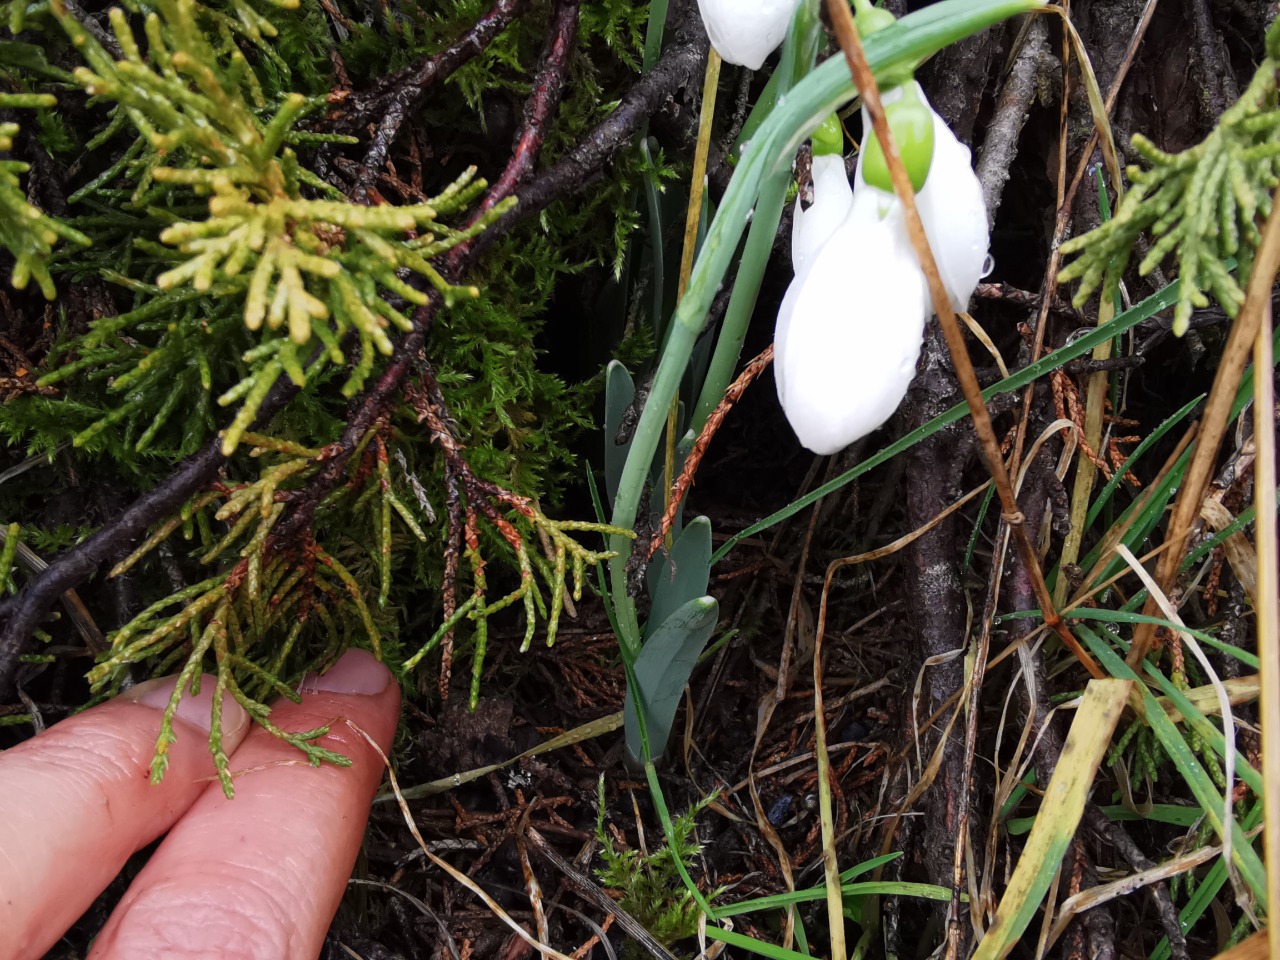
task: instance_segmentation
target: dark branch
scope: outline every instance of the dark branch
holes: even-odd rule
[[[352,199],[362,203],[367,201],[370,187],[383,165],[406,117],[411,116],[430,88],[447,77],[483,51],[517,16],[527,0],[498,0],[492,8],[450,46],[410,67],[382,79],[371,91],[349,97],[341,106],[341,113],[332,120],[333,128],[349,133],[361,131],[368,123],[379,121],[371,143],[357,174]]]
[[[411,113],[434,84],[446,78],[483,51],[519,14],[528,0],[496,0],[494,6],[449,47],[379,81],[372,90],[349,96],[339,106],[337,114],[330,119],[331,129],[339,132],[358,133],[369,123],[381,120],[398,107],[400,120]]]
[[[123,513],[80,544],[58,557],[39,575],[32,579],[21,593],[0,605],[0,616],[5,620],[0,636],[0,700],[9,698],[20,655],[24,653],[34,630],[50,607],[66,592],[88,580],[101,564],[119,555],[154,524],[177,510],[199,491],[211,484],[227,461],[221,450],[221,439],[216,437],[200,451],[183,462],[172,475],[156,487],[140,496]],[[283,378],[277,382],[260,408],[255,424],[265,423],[298,392],[289,380]]]

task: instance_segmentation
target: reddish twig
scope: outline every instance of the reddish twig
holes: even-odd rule
[[[541,55],[540,65],[524,109],[524,122],[515,144],[511,158],[502,174],[472,216],[472,223],[503,199],[513,194],[517,188],[531,177],[545,137],[546,125],[559,106],[577,33],[580,0],[555,0],[547,36]]]
[[[695,442],[679,476],[673,484],[661,522],[649,545],[646,560],[651,559],[665,540],[671,528],[680,505],[693,482],[694,476],[709,445],[729,411],[741,398],[747,388],[773,361],[775,347],[771,344],[748,364],[745,369],[726,391],[724,397],[709,417]]]

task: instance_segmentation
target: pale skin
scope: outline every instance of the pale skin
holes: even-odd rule
[[[386,767],[364,735],[388,751],[398,722],[400,693],[388,670],[365,652],[350,651],[326,676],[304,680],[302,704],[280,702],[271,719],[285,730],[302,731],[329,724],[331,732],[318,743],[353,760],[351,768],[310,767],[296,750],[252,724],[238,705],[224,700],[224,744],[235,776],[235,800],[225,799],[207,746],[212,679],[206,677],[200,697],[185,701],[176,723],[169,770],[158,787],[148,782],[162,708],[174,686],[172,678],[139,685],[119,698],[64,721],[0,756],[0,958],[38,960],[85,910],[135,851],[168,834],[125,894],[91,948],[90,960],[214,960],[315,960],[342,896],[363,838],[371,799]]]

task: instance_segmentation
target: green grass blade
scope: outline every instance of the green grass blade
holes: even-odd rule
[[[1173,762],[1195,799],[1204,810],[1206,818],[1221,838],[1229,828],[1232,832],[1232,849],[1235,865],[1254,896],[1261,900],[1266,898],[1266,877],[1261,860],[1236,821],[1226,826],[1222,822],[1223,797],[1187,743],[1181,732],[1160,706],[1153,694],[1111,646],[1088,627],[1077,625],[1077,634],[1085,642],[1104,668],[1115,676],[1135,682],[1144,702],[1146,719],[1166,753]]]

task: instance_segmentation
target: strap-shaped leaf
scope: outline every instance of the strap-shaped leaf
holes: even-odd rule
[[[681,694],[703,649],[715,628],[718,617],[718,602],[708,595],[690,600],[659,625],[643,647],[634,667],[635,687],[628,689],[624,710],[627,747],[633,759],[640,760],[643,756],[640,733],[634,698],[639,697],[643,708],[652,757],[659,756],[665,749]]]
[[[650,569],[649,587],[652,604],[645,632],[646,638],[651,637],[674,613],[691,600],[706,595],[710,574],[710,561],[712,542],[710,520],[703,515],[691,522],[678,537],[667,556],[655,560]]]
[[[623,364],[615,360],[610,362],[606,370],[604,452],[606,491],[610,505],[615,500],[619,482],[630,446],[630,437],[622,444],[617,443],[618,434],[627,411],[635,397],[636,390],[632,377]]]

